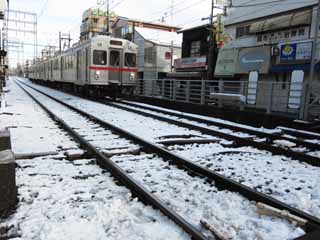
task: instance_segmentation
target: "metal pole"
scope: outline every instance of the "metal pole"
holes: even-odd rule
[[[317,62],[317,51],[318,39],[320,20],[320,0],[318,2],[318,3],[316,19],[316,22],[314,26],[314,36],[313,41],[312,58],[311,62],[310,71],[309,82],[304,85],[306,85],[305,87],[306,93],[305,91],[306,96],[304,104],[303,117],[304,120],[308,120],[309,109],[309,105],[311,96],[311,92],[312,84],[314,80],[315,74],[315,66]]]
[[[60,54],[62,50],[61,41],[61,32],[59,32],[59,52]]]
[[[173,41],[171,41],[171,50],[170,63],[170,67],[172,73],[173,71],[173,52],[174,54],[173,47]]]
[[[107,8],[107,35],[111,34],[110,33],[110,14],[109,13],[110,9],[108,8],[110,8],[109,4],[109,0],[106,0]]]
[[[207,79],[209,80],[213,78],[213,47],[214,43],[213,32],[213,20],[214,4],[214,0],[212,0],[211,12],[210,19],[210,24],[209,29],[210,27],[209,44],[209,49],[208,60],[208,64]]]

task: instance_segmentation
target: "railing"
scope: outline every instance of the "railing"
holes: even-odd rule
[[[292,114],[298,117],[303,100],[303,87],[301,83],[261,81],[259,81],[255,84],[250,83],[247,81],[218,81],[196,80],[183,80],[161,79],[155,80],[137,80],[136,94],[140,96],[144,96],[174,101],[192,103],[204,105],[210,105],[236,107],[241,109],[248,108],[253,108],[266,111],[268,113],[274,112]],[[320,97],[318,100],[314,99],[313,108],[320,103]]]

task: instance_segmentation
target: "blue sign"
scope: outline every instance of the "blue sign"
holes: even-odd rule
[[[280,57],[281,62],[296,61],[302,61],[311,60],[312,52],[312,42],[301,42],[299,43],[292,43],[284,44],[281,46]]]
[[[297,44],[286,44],[281,46],[281,52],[280,57],[281,61],[292,61],[296,60],[296,56]]]

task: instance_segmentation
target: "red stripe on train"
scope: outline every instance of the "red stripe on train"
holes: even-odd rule
[[[91,66],[90,69],[92,70],[101,71],[105,71],[120,72],[137,72],[137,69],[135,68],[120,68],[104,67],[99,67]]]

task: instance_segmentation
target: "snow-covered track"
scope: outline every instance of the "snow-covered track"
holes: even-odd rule
[[[283,155],[309,164],[315,166],[320,166],[320,158],[280,146],[274,144],[274,141],[284,141],[295,144],[295,147],[304,147],[309,149],[310,151],[315,150],[320,150],[320,144],[318,144],[295,138],[288,137],[281,134],[273,134],[255,130],[248,128],[226,124],[196,117],[184,114],[181,114],[157,108],[148,107],[120,101],[116,102],[106,101],[100,101],[110,106],[141,115],[170,123],[185,128],[199,131],[205,134],[209,134],[213,136],[217,136],[235,142],[239,145],[246,146],[251,146],[261,150],[265,150],[277,155]],[[233,133],[227,133],[222,130],[211,128],[212,126],[227,129],[234,131]],[[244,137],[240,137],[236,135],[239,133],[249,134],[252,136]],[[189,122],[193,120],[193,124]]]
[[[210,181],[213,181],[219,190],[226,190],[239,193],[246,198],[253,201],[265,203],[266,204],[282,210],[286,210],[295,215],[308,220],[306,230],[311,234],[315,234],[315,231],[319,229],[320,224],[320,220],[310,215],[296,209],[292,208],[285,204],[263,194],[257,192],[245,186],[220,175],[200,166],[195,164],[190,161],[172,153],[156,145],[134,135],[109,123],[107,123],[85,112],[48,95],[42,92],[46,96],[75,111],[87,117],[103,127],[107,128],[132,141],[146,149],[169,161],[195,175],[204,177]],[[81,137],[69,127],[67,130],[72,130],[73,131],[73,135],[80,139]],[[38,89],[32,88],[36,91],[41,92]],[[105,157],[104,155],[98,156],[101,158]],[[116,164],[115,169],[119,168]],[[97,154],[101,154],[98,150]],[[121,162],[121,158],[117,160]],[[308,233],[305,237],[309,237]],[[122,176],[117,175],[118,178]],[[113,168],[111,171],[115,171]],[[65,123],[61,120],[62,123]]]
[[[116,179],[122,183],[127,187],[142,201],[147,204],[149,204],[157,209],[159,209],[163,214],[169,218],[183,229],[195,239],[203,240],[207,239],[204,235],[190,224],[184,219],[176,213],[169,208],[163,203],[149,192],[141,185],[131,177],[127,174],[94,146],[86,140],[62,119],[61,119],[51,111],[42,103],[20,84],[18,84],[26,93],[46,111],[49,115],[51,117],[65,130],[78,142],[80,143],[81,147],[85,149],[89,152],[96,157],[98,164],[102,167],[108,170]]]

